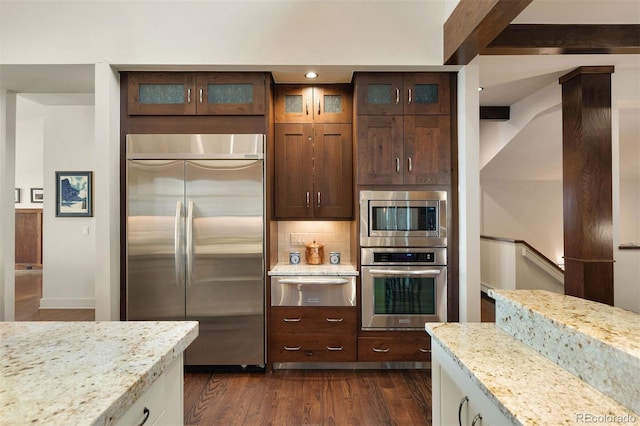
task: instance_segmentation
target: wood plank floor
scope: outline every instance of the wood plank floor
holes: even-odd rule
[[[385,425],[431,425],[431,379],[429,370],[276,370],[272,373],[252,372],[185,372],[185,425],[253,425],[273,425],[277,426],[312,425],[364,426]]]
[[[185,396],[184,409],[185,426],[201,426],[264,426],[332,425],[340,426],[410,425],[414,426],[431,425],[431,372],[426,370],[276,370],[272,372],[209,372],[187,371],[184,375]],[[94,309],[38,309],[42,292],[42,271],[16,271],[16,321],[94,321]]]

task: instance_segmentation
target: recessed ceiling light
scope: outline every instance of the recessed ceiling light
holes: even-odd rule
[[[311,71],[306,73],[305,77],[309,79],[314,79],[318,77],[318,75],[314,72]]]
[[[484,88],[483,87],[479,87],[478,90],[479,92],[484,90]]]

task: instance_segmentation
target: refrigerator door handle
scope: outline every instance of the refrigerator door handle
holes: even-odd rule
[[[177,201],[176,206],[175,220],[174,237],[174,252],[175,272],[176,284],[179,288],[180,284],[181,286],[183,274],[182,273],[183,269],[183,265],[181,253],[181,244],[182,238],[181,233],[182,203],[179,201]]]
[[[186,248],[186,252],[187,262],[186,269],[187,283],[187,287],[190,287],[192,282],[193,260],[193,202],[189,200],[188,204],[187,215]]]

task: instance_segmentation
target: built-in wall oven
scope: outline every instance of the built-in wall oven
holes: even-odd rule
[[[387,247],[389,248],[362,248],[361,253],[362,317],[362,330],[397,330],[424,329],[425,322],[445,322],[447,317],[447,286],[446,247],[416,248]]]

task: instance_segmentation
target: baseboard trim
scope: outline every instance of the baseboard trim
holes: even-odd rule
[[[40,298],[40,309],[95,309],[95,298],[85,299],[73,299],[51,298]]]

